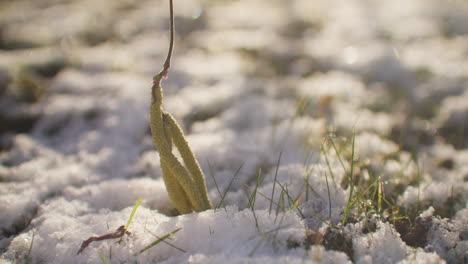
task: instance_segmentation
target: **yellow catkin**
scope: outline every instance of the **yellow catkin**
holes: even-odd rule
[[[211,208],[211,204],[208,198],[204,176],[180,128],[174,118],[162,110],[162,101],[163,97],[160,82],[161,76],[159,74],[154,77],[154,84],[152,88],[152,99],[150,113],[150,123],[153,140],[159,152],[163,174],[163,178],[172,203],[181,214],[206,210]],[[172,143],[174,143],[180,152],[188,171],[179,161],[172,152]]]
[[[193,212],[193,207],[190,202],[187,195],[180,184],[178,182],[175,176],[168,167],[167,163],[164,158],[161,161],[161,166],[163,174],[163,179],[166,184],[166,187],[171,201],[176,201],[177,205],[176,207],[180,214],[184,214]],[[170,149],[172,149],[172,137],[170,129],[168,126],[164,126],[164,134],[166,141],[168,144]],[[165,118],[163,114],[163,123]]]
[[[199,193],[202,194],[203,203],[202,206],[203,210],[210,209],[212,206],[207,194],[207,189],[204,175],[185,137],[182,130],[178,125],[175,119],[169,113],[165,113],[165,119],[171,130],[172,138],[176,146],[179,151],[186,166],[194,181]]]

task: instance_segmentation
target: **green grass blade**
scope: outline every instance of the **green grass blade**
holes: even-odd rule
[[[213,169],[211,165],[211,164],[207,158],[207,162],[209,169],[210,175],[213,180],[218,193],[221,198],[221,194],[222,195],[216,180],[214,176]]]
[[[315,196],[318,197],[320,196],[316,190],[312,187],[308,181],[306,183],[306,187],[307,189],[306,190],[310,189]]]
[[[273,198],[274,200],[275,186],[277,181],[277,177],[280,164],[282,155],[282,152],[280,152],[277,162],[276,167],[275,174],[274,178],[272,191],[270,203],[269,208],[269,214],[271,214],[272,206]]]
[[[281,207],[283,206],[283,210],[282,210],[284,213],[284,203],[283,201],[283,205],[281,204],[282,200],[284,201],[284,198],[283,190],[281,190],[280,196],[278,198],[278,202],[276,204],[275,217],[275,221],[276,223],[276,219],[280,211],[279,211]]]
[[[309,184],[309,180],[311,173],[311,171],[308,171],[305,178],[304,179],[306,188],[305,193],[306,197],[306,201],[310,200],[309,199],[309,187],[308,189]]]
[[[32,250],[34,242],[35,236],[35,232],[33,232],[30,245],[28,249],[28,251],[26,257],[25,263],[29,263],[30,259],[30,257]]]
[[[322,151],[324,155],[325,160],[327,165],[328,170],[332,179],[333,183],[335,186],[336,187],[337,185],[332,168],[331,169],[331,165],[328,158],[328,154],[325,149],[326,148],[322,147]]]
[[[274,201],[269,197],[261,192],[257,190],[256,193],[268,201],[269,201],[275,205],[276,205],[277,207],[278,203]],[[254,187],[249,186],[245,183],[241,182],[242,185],[247,189],[253,189]]]
[[[223,194],[219,203],[215,208],[220,208],[223,204],[223,203],[228,191],[230,190],[232,184],[237,177],[244,164],[245,163],[242,163],[235,173],[233,177],[228,185],[228,186]]]
[[[348,178],[349,176],[350,191],[347,206],[345,207],[343,216],[342,220],[342,224],[344,225],[348,217],[349,212],[351,209],[354,203],[352,203],[352,200],[354,188],[354,182],[353,180],[354,168],[355,140],[355,135],[353,132],[352,144],[351,163],[351,168]]]
[[[103,253],[100,251],[99,254],[100,260],[101,258],[102,263],[107,264],[109,264],[109,262]]]
[[[291,207],[295,205],[293,204],[297,201],[291,197],[288,190],[287,185],[285,186],[284,187],[281,183],[277,182],[277,183],[286,195],[288,199],[290,206],[291,204],[293,205]],[[303,213],[301,209],[296,206],[296,208],[295,208],[304,219],[305,217]]]
[[[336,146],[336,145],[333,140],[333,139],[330,138],[330,142],[331,142],[333,149],[334,147],[335,152],[337,155],[337,157],[342,167],[345,172],[346,174],[347,172],[346,168],[342,159],[339,151]]]
[[[255,221],[255,225],[257,229],[258,232],[261,232],[260,229],[258,222],[258,218],[257,217],[254,209],[251,210]]]
[[[357,194],[356,198],[351,202],[351,207],[353,207],[355,203],[362,199],[364,195],[370,191],[371,189],[376,187],[379,181],[379,178],[373,182],[365,189],[362,192]]]
[[[186,253],[186,251],[185,250],[174,245],[170,243],[165,240],[162,241],[162,242],[184,253]],[[149,232],[150,234],[158,239],[160,239],[162,238],[158,236],[146,228],[145,227],[145,231]]]
[[[131,213],[131,214],[125,227],[125,230],[128,230],[128,228],[130,225],[139,206],[142,200],[140,197],[136,202]]]
[[[178,228],[162,237],[151,243],[147,246],[145,247],[139,252],[140,254],[156,245],[168,238],[172,236],[176,233],[182,229],[183,228]]]
[[[257,174],[255,187],[250,196],[249,199],[248,207],[252,209],[253,210],[255,205],[257,193],[258,188],[263,182],[264,178],[262,178],[262,171],[260,167],[259,170]]]
[[[249,254],[249,255],[247,256],[252,257],[258,249],[264,242],[265,238],[263,237],[260,238],[260,239],[252,250]]]
[[[331,220],[331,195],[329,185],[328,178],[326,172],[325,174],[324,172],[326,181],[327,193],[328,197],[329,211],[329,215],[328,219]]]

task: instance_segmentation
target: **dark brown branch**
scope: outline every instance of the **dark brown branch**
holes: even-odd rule
[[[110,239],[120,238],[124,235],[126,234],[131,235],[131,232],[125,230],[125,226],[123,225],[119,227],[115,232],[111,233],[101,236],[97,237],[95,236],[91,237],[84,241],[83,242],[80,248],[77,253],[77,255],[81,253],[90,243],[94,241],[98,241]]]

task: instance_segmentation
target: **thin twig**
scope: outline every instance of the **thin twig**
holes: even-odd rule
[[[170,66],[172,54],[174,43],[174,25],[173,6],[173,1],[171,0],[169,0],[170,12],[170,43],[168,53],[164,64],[163,69],[160,73],[161,77],[167,77],[167,76]]]
[[[152,93],[153,101],[156,101],[156,92],[155,90],[160,88],[160,83],[162,78],[167,78],[169,71],[173,49],[174,43],[174,24],[173,5],[173,1],[169,0],[170,18],[170,42],[168,52],[163,68],[160,72],[160,73],[153,76],[153,80]]]
[[[124,225],[123,225],[119,227],[115,232],[111,233],[101,236],[97,237],[95,236],[91,237],[84,241],[83,242],[78,252],[77,251],[77,255],[81,253],[91,242],[95,241],[99,241],[103,240],[120,238],[124,235],[126,234],[131,235],[131,232],[130,232],[126,230]]]

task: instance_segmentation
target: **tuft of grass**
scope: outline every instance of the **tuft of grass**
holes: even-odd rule
[[[327,141],[329,143],[328,148],[322,146],[322,152],[330,174],[334,180],[333,172],[327,151],[333,148],[337,158],[345,172],[345,177],[341,185],[342,188],[349,188],[349,193],[348,200],[344,209],[341,221],[342,227],[351,221],[362,221],[371,215],[379,217],[380,219],[393,222],[403,219],[407,219],[411,223],[420,212],[420,208],[416,206],[416,212],[401,212],[400,206],[396,202],[396,197],[398,191],[387,198],[384,189],[384,184],[381,178],[380,171],[375,171],[366,161],[360,160],[355,151],[355,136],[354,131],[351,140],[347,141],[336,141],[330,136]],[[422,172],[417,166],[417,173],[416,177],[419,183]],[[385,156],[383,160],[394,159],[398,156]],[[365,179],[362,176],[365,172],[370,177]],[[345,163],[349,164],[349,169],[346,169]]]

